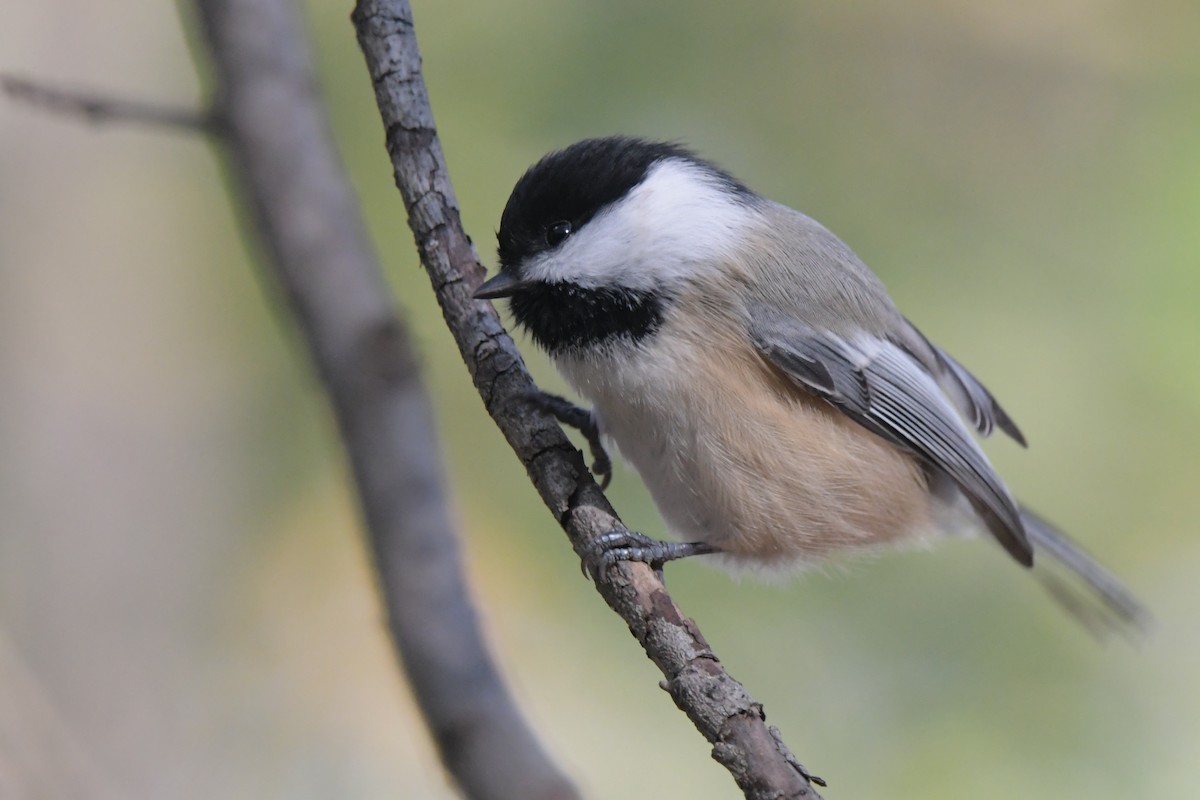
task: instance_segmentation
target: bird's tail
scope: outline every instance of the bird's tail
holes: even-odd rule
[[[1098,638],[1104,638],[1113,632],[1140,633],[1148,630],[1152,622],[1151,614],[1116,577],[1064,533],[1027,508],[1021,507],[1021,515],[1027,536],[1033,546],[1035,555],[1035,575],[1057,602]]]

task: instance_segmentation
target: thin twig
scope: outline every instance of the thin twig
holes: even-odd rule
[[[29,79],[8,75],[0,75],[0,88],[11,97],[50,112],[82,118],[86,122],[99,125],[112,123],[139,124],[182,129],[197,132],[211,132],[216,126],[215,117],[209,113],[113,97],[89,91],[54,87]]]
[[[490,304],[473,300],[470,293],[482,281],[484,270],[461,224],[459,211],[438,139],[422,74],[411,9],[407,0],[360,0],[352,16],[375,91],[396,181],[404,200],[423,265],[428,271],[444,316],[486,406],[525,467],[542,498],[563,527],[577,552],[584,552],[595,538],[622,525],[586,468],[581,455],[547,414],[534,412],[522,400],[534,387],[514,344]],[[677,607],[651,569],[642,564],[621,564],[600,577],[597,587],[608,604],[622,617],[666,679],[663,686],[711,744],[713,756],[729,770],[746,797],[758,800],[819,796],[775,729],[766,725],[762,707],[725,670],[694,624]]]

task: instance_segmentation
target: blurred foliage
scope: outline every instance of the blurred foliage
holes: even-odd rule
[[[1029,452],[998,441],[988,449],[1016,493],[1073,532],[1129,582],[1158,614],[1159,630],[1139,646],[1098,647],[988,542],[948,542],[931,553],[897,554],[766,587],[687,562],[669,569],[671,590],[809,768],[831,780],[831,797],[1125,797],[1195,797],[1200,785],[1191,763],[1200,747],[1200,630],[1196,630],[1200,371],[1200,7],[1187,0],[984,4],[958,2],[770,3],[417,3],[416,18],[431,96],[467,226],[487,263],[494,263],[492,234],[512,182],[543,152],[589,135],[620,132],[684,140],[767,195],[820,218],[875,268],[910,318],[986,380],[1028,434]],[[0,103],[0,672],[0,717],[40,719],[92,795],[123,796],[451,797],[390,660],[333,426],[273,288],[259,281],[211,158],[201,144],[144,130],[97,133]],[[435,397],[477,597],[508,676],[549,744],[592,797],[735,797],[735,787],[657,686],[658,674],[580,576],[574,556],[481,408],[418,266],[345,4],[314,2],[307,7],[334,126],[393,287],[420,344]],[[123,14],[59,1],[20,3],[0,32],[1,69],[183,102],[196,93],[181,30],[159,2],[122,0]],[[611,496],[631,526],[653,533],[662,527],[635,475],[619,469]],[[15,746],[0,745],[0,766],[34,774]],[[528,345],[529,365],[548,387],[563,386]]]

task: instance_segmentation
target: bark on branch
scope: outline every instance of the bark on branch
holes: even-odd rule
[[[539,494],[566,532],[577,553],[596,537],[622,525],[586,468],[581,453],[572,446],[554,420],[519,401],[534,385],[514,344],[490,304],[472,300],[471,292],[483,280],[484,270],[462,226],[424,84],[410,5],[406,0],[359,0],[352,15],[386,132],[386,144],[423,265],[428,272],[447,323],[488,410],[522,462]],[[713,757],[728,769],[747,798],[758,800],[800,797],[819,798],[808,777],[744,687],[728,675],[694,623],[675,605],[651,569],[641,564],[621,564],[601,577],[596,587],[609,605],[625,620],[647,654],[665,675],[664,687],[713,747]]]

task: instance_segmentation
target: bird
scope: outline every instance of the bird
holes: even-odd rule
[[[623,560],[645,561],[660,571],[666,562],[695,555],[711,556],[733,569],[775,572],[812,567],[845,555],[929,542],[949,533],[984,533],[1024,568],[1046,556],[1068,574],[1045,573],[1047,588],[1089,627],[1145,626],[1149,614],[1117,578],[1057,528],[1017,502],[974,438],[1000,430],[1024,447],[1024,435],[988,389],[952,356],[929,340],[897,308],[881,281],[841,239],[811,217],[757,193],[726,171],[679,143],[608,135],[584,140],[545,155],[518,179],[503,210],[497,235],[500,271],[473,292],[476,300],[508,299],[511,315],[590,408],[539,390],[528,402],[583,431],[598,458],[594,469],[606,486],[612,472],[605,445],[612,445],[641,477],[674,540],[665,541],[622,529],[602,537],[584,563],[595,571]]]

